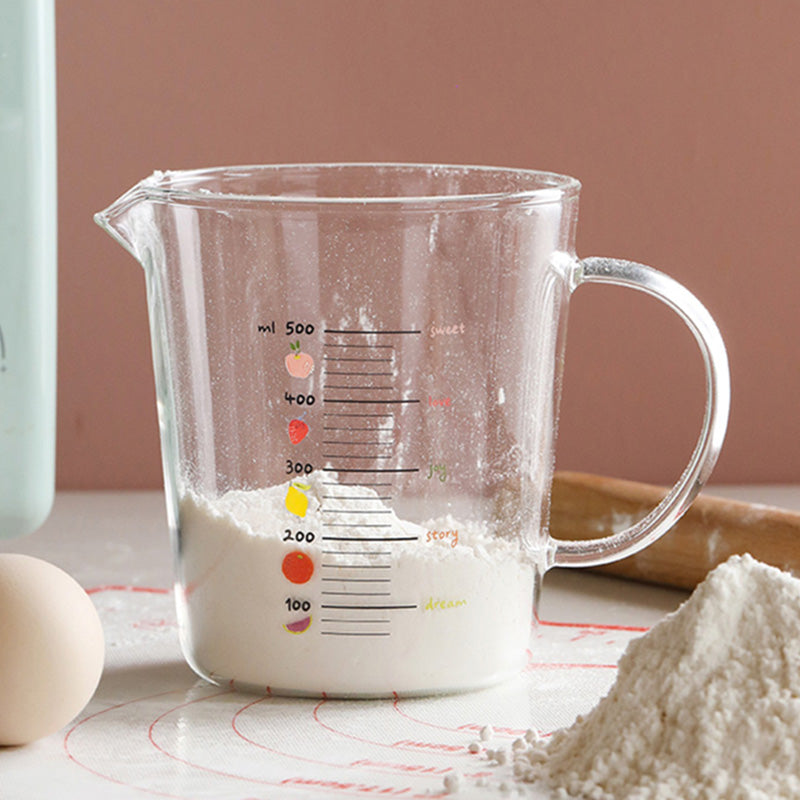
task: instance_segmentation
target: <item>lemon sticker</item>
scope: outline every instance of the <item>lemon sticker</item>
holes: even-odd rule
[[[304,484],[290,484],[285,499],[285,507],[291,513],[299,517],[304,518],[307,511],[309,502],[307,497],[302,490],[308,490],[310,487]]]

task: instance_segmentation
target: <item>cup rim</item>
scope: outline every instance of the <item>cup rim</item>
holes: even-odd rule
[[[207,204],[227,201],[307,206],[443,206],[468,204],[481,206],[554,204],[578,194],[582,185],[577,179],[560,173],[525,168],[409,162],[310,162],[225,166],[179,170],[156,171],[140,183],[138,188],[153,200],[197,202]],[[520,184],[520,188],[486,191],[392,194],[323,195],[281,192],[254,193],[214,190],[201,185],[224,176],[245,179],[268,173],[321,173],[347,170],[368,170],[400,173],[425,172],[438,175],[449,173],[453,176],[482,173],[493,173]]]

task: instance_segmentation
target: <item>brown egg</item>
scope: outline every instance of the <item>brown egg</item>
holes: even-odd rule
[[[104,639],[99,617],[89,596],[71,576],[52,564],[26,555],[0,554],[0,746],[25,744],[57,731],[73,719],[91,699],[100,679],[104,661]]]

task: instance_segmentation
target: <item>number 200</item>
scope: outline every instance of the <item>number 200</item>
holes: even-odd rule
[[[292,531],[292,529],[285,529],[283,541],[296,541],[300,543],[304,542],[309,543],[313,542],[316,537],[314,531]]]

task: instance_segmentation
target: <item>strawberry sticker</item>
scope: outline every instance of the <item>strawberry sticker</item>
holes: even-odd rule
[[[292,444],[297,444],[305,438],[309,431],[309,425],[301,419],[292,419],[288,425],[288,432],[290,440]]]
[[[314,366],[313,358],[308,354],[301,351],[299,340],[289,345],[292,352],[286,355],[285,360],[286,369],[291,376],[299,378],[306,378],[313,372]]]

